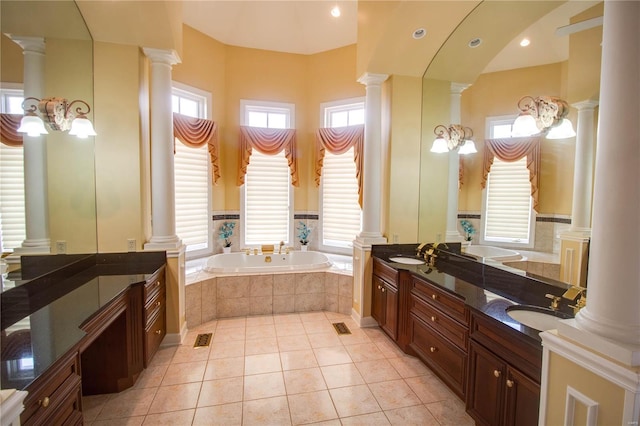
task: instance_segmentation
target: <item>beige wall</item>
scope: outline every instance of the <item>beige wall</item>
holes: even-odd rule
[[[599,99],[600,80],[601,58],[602,50],[601,44],[602,40],[602,26],[598,26],[594,28],[572,34],[569,40],[569,59],[568,76],[567,101],[571,103],[587,100],[595,100]],[[604,2],[597,5],[572,18],[571,23],[579,22],[596,17],[603,16],[604,6]]]
[[[1,82],[6,83],[23,83],[23,55],[21,47],[15,43],[2,33],[0,36],[0,70]]]

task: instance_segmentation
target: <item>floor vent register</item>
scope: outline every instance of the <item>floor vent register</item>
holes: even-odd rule
[[[338,335],[340,335],[351,334],[351,333],[348,327],[343,322],[339,322],[337,323],[332,323],[332,324]]]
[[[194,348],[203,347],[208,347],[210,344],[213,333],[208,333],[206,334],[198,334],[195,341],[194,346]]]

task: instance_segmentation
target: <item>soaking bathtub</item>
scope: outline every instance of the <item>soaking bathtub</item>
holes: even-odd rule
[[[507,249],[498,247],[479,245],[471,245],[465,248],[465,253],[473,255],[483,259],[481,260],[488,259],[501,262],[504,261],[513,261],[522,259],[523,257],[520,253],[514,250]]]
[[[243,252],[224,254],[217,254],[209,257],[203,269],[207,272],[215,274],[245,274],[288,272],[294,271],[299,272],[324,270],[330,268],[332,264],[326,255],[320,252],[308,251],[294,251],[287,254],[260,254],[256,255],[252,254],[248,255]]]

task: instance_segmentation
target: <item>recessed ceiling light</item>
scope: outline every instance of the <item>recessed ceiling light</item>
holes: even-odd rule
[[[412,37],[415,39],[419,39],[423,38],[426,34],[426,30],[423,28],[419,28],[414,31]]]
[[[478,47],[482,42],[482,39],[480,38],[475,38],[471,40],[470,40],[468,44],[469,47],[472,48]]]
[[[340,17],[341,13],[340,9],[336,4],[331,10],[331,15],[334,17]]]
[[[523,38],[520,42],[520,46],[525,47],[529,45],[530,45],[530,40],[527,38]]]

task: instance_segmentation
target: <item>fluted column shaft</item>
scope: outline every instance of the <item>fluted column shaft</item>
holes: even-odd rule
[[[572,210],[571,231],[583,232],[590,235],[591,221],[592,195],[595,135],[594,132],[595,108],[599,103],[595,101],[584,101],[572,105],[578,110],[578,115],[575,156]]]

